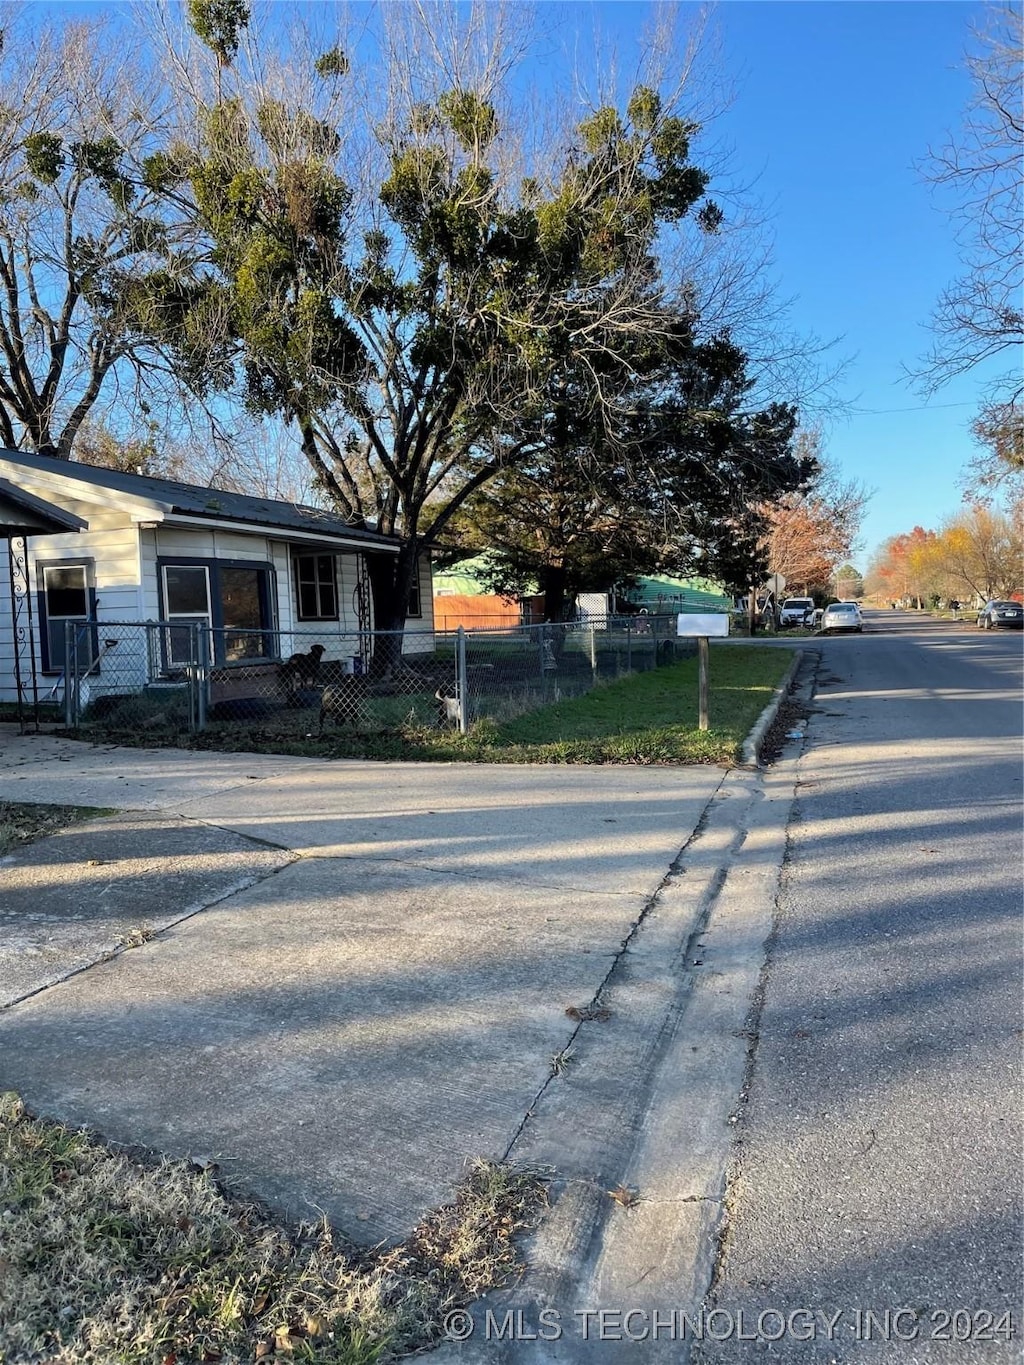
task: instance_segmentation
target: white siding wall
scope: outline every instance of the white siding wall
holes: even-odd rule
[[[100,635],[103,639],[103,623],[139,620],[141,608],[139,543],[137,527],[125,523],[123,515],[102,518],[112,524],[108,529],[92,529],[86,532],[32,537],[29,541],[30,584],[33,595],[33,617],[37,666],[41,668],[42,657],[39,630],[39,564],[91,560]],[[6,543],[0,544],[4,564],[0,606],[0,701],[16,700],[11,609]],[[41,692],[47,693],[59,676],[55,673],[39,678]]]
[[[162,526],[153,532],[158,557],[208,558],[226,560],[252,560],[267,562],[272,560],[271,543],[267,535],[199,528]]]
[[[269,544],[271,560],[274,566],[275,576],[275,599],[278,628],[281,634],[280,645],[280,653],[286,658],[293,651],[289,644],[289,635],[294,627],[295,617],[295,609],[293,599],[292,576],[289,546],[283,542],[276,541]]]
[[[295,546],[285,548],[287,559],[287,571],[279,580],[285,585],[282,591],[282,601],[287,593],[291,635],[282,634],[281,653],[285,658],[291,653],[307,652],[316,642],[324,646],[324,659],[329,662],[342,662],[347,668],[351,668],[351,661],[360,649],[355,593],[358,582],[358,556],[355,552],[334,555],[338,613],[338,621],[304,621],[299,619],[291,560],[293,554],[316,553],[315,547]],[[284,610],[282,610],[282,632],[284,632]]]
[[[32,538],[29,544],[32,593],[38,593],[37,563],[92,560],[100,638],[104,640],[103,623],[157,621],[163,615],[157,559],[189,558],[246,561],[272,564],[276,575],[276,596],[281,655],[308,649],[316,640],[324,644],[328,659],[350,660],[358,651],[358,551],[336,555],[339,622],[300,622],[297,618],[291,563],[292,553],[306,549],[266,535],[210,529],[167,526],[139,530],[121,511],[103,512],[92,506],[83,509],[91,522],[88,532]],[[92,694],[143,683],[146,663],[145,631],[122,630],[118,646],[107,655],[92,683]],[[6,545],[0,542],[0,700],[15,701],[12,623]],[[420,595],[424,616],[408,620],[404,648],[407,653],[427,652],[435,648],[431,567],[426,559],[420,565]],[[41,659],[37,596],[32,597],[37,662]],[[57,675],[40,676],[40,695],[45,695],[57,679]]]
[[[17,696],[14,678],[14,648],[8,548],[6,541],[0,541],[0,701],[17,701]],[[23,670],[27,671],[27,660],[23,665]]]
[[[420,558],[418,567],[419,587],[422,616],[407,620],[403,645],[403,653],[410,654],[431,652],[435,647],[433,605],[433,589],[432,570],[428,555]]]

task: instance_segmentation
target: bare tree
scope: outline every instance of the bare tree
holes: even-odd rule
[[[142,164],[152,151],[162,106],[159,78],[150,64],[137,60],[125,31],[111,32],[103,21],[65,23],[60,30],[30,22],[18,17],[0,33],[0,257],[0,441],[9,446],[69,459],[76,434],[103,393],[117,396],[123,411],[134,406],[145,433],[145,398],[160,389],[168,374],[148,336],[140,306],[146,281],[159,274],[167,298],[188,293],[191,259],[164,213],[165,203],[145,185]]]
[[[125,429],[117,425],[121,414],[112,408],[103,413],[94,408],[77,432],[72,459],[82,463],[269,499],[307,505],[322,505],[323,499],[315,485],[313,472],[279,423],[266,421],[233,412],[228,426],[225,415],[200,433],[185,428],[175,433],[150,416],[142,428]]]
[[[1021,204],[1024,181],[1024,59],[1022,9],[1015,3],[987,6],[985,25],[975,29],[977,48],[966,60],[974,91],[959,135],[929,157],[925,172],[933,185],[949,190],[955,199],[954,214],[965,271],[941,296],[932,321],[937,339],[922,376],[930,391],[992,357],[1019,346],[1024,337],[1021,295],[1024,278],[1024,211]],[[1018,372],[1011,396],[1020,397],[1021,383]]]
[[[990,387],[974,429],[984,448],[973,472],[987,487],[999,482],[1006,471],[1024,467],[1021,403],[1024,387],[1019,351],[1024,338],[1024,83],[1024,13],[1018,3],[988,4],[983,23],[973,31],[976,45],[965,61],[974,87],[961,131],[927,159],[923,172],[934,187],[951,195],[963,272],[940,296],[932,318],[934,344],[917,376],[925,393],[932,394],[945,383],[984,362],[1012,352],[1016,364]]]
[[[993,399],[983,404],[970,428],[979,452],[969,463],[964,480],[966,500],[974,502],[987,501],[997,492],[1007,494],[1010,501],[1019,500],[1024,493],[1024,405],[1019,401],[1003,402]]]

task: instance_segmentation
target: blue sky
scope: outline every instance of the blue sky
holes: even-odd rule
[[[929,150],[959,128],[971,89],[962,58],[985,8],[980,3],[922,0],[722,0],[711,21],[722,47],[717,61],[734,92],[733,102],[708,133],[712,142],[729,146],[732,178],[749,184],[769,215],[779,295],[793,300],[790,322],[798,332],[839,339],[832,355],[849,360],[839,389],[849,411],[828,424],[827,452],[843,472],[875,489],[862,532],[864,548],[854,559],[862,566],[881,539],[919,524],[932,528],[961,504],[960,480],[974,451],[969,426],[985,382],[1007,366],[996,363],[953,382],[926,403],[905,375],[928,350],[927,318],[939,293],[959,272],[953,225],[916,168]],[[551,10],[556,34],[536,72],[542,81],[560,81],[559,63],[582,62],[596,28],[615,44],[629,70],[650,8],[639,0],[580,0]],[[49,5],[57,13],[116,8],[98,1]]]
[[[974,451],[968,427],[985,381],[1004,367],[997,364],[951,383],[926,405],[903,374],[928,350],[926,323],[938,293],[959,271],[952,225],[914,165],[958,127],[971,90],[962,62],[972,23],[984,15],[978,3],[816,3],[728,0],[715,13],[726,66],[734,79],[735,99],[715,130],[731,144],[736,172],[756,179],[756,192],[770,210],[781,295],[794,298],[792,318],[798,330],[841,338],[835,355],[851,358],[840,387],[853,412],[830,424],[827,449],[848,477],[858,477],[875,490],[864,525],[860,565],[882,539],[919,523],[931,528],[960,506],[958,481]],[[624,36],[636,27],[639,6],[611,3],[600,8]]]

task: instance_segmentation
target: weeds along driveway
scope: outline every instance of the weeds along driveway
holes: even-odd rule
[[[403,1235],[424,1211],[444,1201],[471,1156],[502,1158],[576,1026],[564,1011],[590,1001],[723,777],[715,768],[520,767],[330,763],[201,755],[111,750],[106,757],[123,784],[160,789],[165,821],[283,855],[257,883],[0,1014],[0,1087],[18,1089],[31,1108],[169,1153],[214,1157],[227,1181],[295,1217],[322,1211],[364,1243]],[[76,771],[76,802],[111,805],[100,758],[75,745],[63,755]],[[57,882],[56,837],[26,848],[40,887]],[[78,914],[103,880],[83,877],[77,901]],[[18,788],[42,791],[39,771]],[[140,882],[140,916],[148,885]]]

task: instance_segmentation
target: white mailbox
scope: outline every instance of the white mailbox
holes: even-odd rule
[[[727,637],[729,633],[729,616],[725,613],[680,613],[677,617],[677,636],[690,638],[699,637]]]

